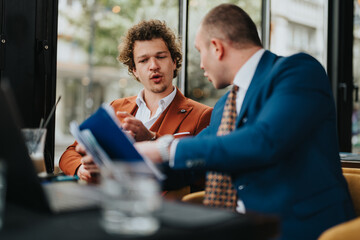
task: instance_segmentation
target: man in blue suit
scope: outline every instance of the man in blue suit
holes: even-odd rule
[[[237,114],[235,129],[227,135],[217,136],[228,94],[222,97],[214,107],[209,127],[202,131],[198,136],[174,141],[170,136],[165,136],[154,142],[136,144],[137,149],[155,162],[170,161],[170,166],[174,169],[204,169],[228,174],[236,191],[236,210],[240,212],[253,211],[280,216],[282,230],[280,239],[316,239],[325,229],[354,217],[354,211],[345,180],[342,174],[337,140],[335,107],[328,77],[324,69],[319,62],[309,55],[302,53],[287,57],[281,57],[263,49],[258,36],[256,26],[247,14],[237,6],[229,4],[222,4],[210,11],[203,20],[197,34],[195,44],[201,55],[201,66],[205,75],[217,89],[233,85],[239,86],[236,97],[236,110]]]

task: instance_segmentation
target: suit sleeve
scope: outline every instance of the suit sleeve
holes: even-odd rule
[[[167,179],[162,182],[162,186],[163,190],[174,190],[182,188],[182,187],[190,185],[192,191],[202,190],[204,187],[205,172],[202,170],[191,171],[185,170],[175,170],[169,167],[169,163],[163,163],[162,168],[163,172],[167,175]],[[206,128],[209,124],[212,112],[212,108],[208,107],[201,106],[196,108],[196,111],[192,112],[196,117],[192,117],[195,131],[194,130],[194,135],[201,134],[202,130],[206,131]]]
[[[215,169],[220,171],[237,172],[247,169],[270,166],[280,160],[284,154],[290,154],[297,147],[306,145],[306,139],[322,124],[334,121],[334,104],[327,76],[321,65],[303,54],[294,61],[287,58],[270,81],[266,98],[255,117],[242,126],[227,135],[219,137],[214,134],[202,134],[194,138],[180,140],[177,146],[175,157],[175,169],[189,168],[189,159],[193,159],[193,166],[203,167],[210,170]],[[258,98],[251,101],[260,101]]]
[[[68,147],[62,155],[59,162],[59,166],[62,171],[67,175],[76,175],[77,170],[81,164],[81,160],[82,156],[77,152],[76,153],[75,148],[78,143],[75,141],[73,144]]]
[[[200,133],[196,135],[197,139],[199,139],[202,137],[214,134],[216,134],[217,130],[217,120],[218,116],[222,115],[222,113],[221,109],[217,106],[222,105],[218,103],[224,101],[225,98],[226,100],[226,96],[223,96],[216,104],[214,108],[215,109],[211,109],[210,116],[210,120],[208,124]]]
[[[76,141],[71,145],[67,147],[67,148],[62,155],[59,161],[59,166],[62,171],[67,175],[69,175],[73,176],[77,174],[77,169],[80,168],[82,155],[78,153],[75,149],[75,148],[78,143]],[[112,106],[114,105],[115,101],[113,101],[109,104]]]

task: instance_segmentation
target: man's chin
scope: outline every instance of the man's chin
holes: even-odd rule
[[[166,86],[154,86],[156,87],[152,87],[151,90],[153,93],[162,93],[167,89]]]
[[[229,84],[218,83],[216,82],[212,82],[213,85],[215,89],[223,89],[229,86]]]
[[[215,89],[220,89],[224,88],[224,87],[220,85],[217,81],[213,81],[212,79],[208,78],[208,81],[213,85]]]

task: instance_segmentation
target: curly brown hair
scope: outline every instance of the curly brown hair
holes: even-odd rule
[[[176,62],[176,68],[173,75],[174,79],[177,76],[179,68],[181,67],[182,57],[180,40],[176,37],[174,32],[168,27],[164,21],[157,20],[151,19],[153,20],[144,20],[135,25],[128,30],[126,34],[122,39],[122,41],[118,48],[119,50],[119,55],[117,59],[128,67],[128,72],[134,75],[133,73],[133,69],[136,69],[133,54],[135,41],[143,41],[162,38],[163,39],[170,52],[172,60]]]

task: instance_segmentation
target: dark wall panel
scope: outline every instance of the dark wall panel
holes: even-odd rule
[[[33,126],[36,120],[41,121],[33,114],[35,105],[34,104],[35,97],[34,94],[34,78],[35,41],[35,1],[3,0],[4,12],[4,17],[0,18],[6,22],[3,25],[3,32],[6,37],[5,50],[5,65],[1,73],[1,79],[5,78],[9,80],[13,89],[21,115],[23,120],[24,126]]]
[[[57,34],[57,18],[58,0],[0,0],[0,32],[1,36],[0,41],[0,82],[6,79],[10,82],[23,123],[21,127],[38,127],[42,118],[46,119],[50,112],[55,102],[56,86],[56,56]],[[48,173],[53,171],[54,139],[54,134],[55,118],[53,117],[47,128],[48,130],[46,142],[45,156]]]
[[[345,1],[331,0],[329,3],[329,22],[328,63],[328,74],[331,81],[336,102],[337,110],[337,116],[340,151],[345,152],[351,152],[352,144],[351,145],[352,129],[353,94],[354,87],[353,82],[353,61],[352,57],[353,37],[353,17],[354,5],[353,1]]]

